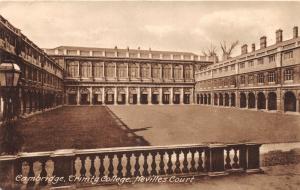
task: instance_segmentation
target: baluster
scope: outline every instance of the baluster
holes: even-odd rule
[[[196,151],[195,149],[191,149],[191,166],[190,171],[192,172],[196,172],[195,164],[195,160],[194,155]]]
[[[32,167],[34,175],[34,177],[36,177],[40,176],[40,175],[42,171],[42,163],[39,161],[35,161],[34,163],[33,161],[33,165]],[[40,181],[39,180],[35,180],[35,185],[39,185]]]
[[[82,167],[82,163],[80,157],[77,157],[74,164],[75,166],[74,165],[75,169],[75,175],[76,177],[80,177],[81,176],[81,172],[80,172]]]
[[[156,163],[155,158],[157,153],[153,151],[152,153],[151,151],[152,158],[152,162],[151,166],[152,170],[151,171],[151,175],[157,175],[156,167]]]
[[[94,167],[95,171],[94,170],[94,175],[97,177],[101,176],[100,175],[99,168],[100,170],[100,161],[99,156],[96,156],[94,160],[94,165],[93,163]]]
[[[123,155],[124,154],[121,153],[117,154],[118,162],[117,169],[118,171],[117,176],[119,177],[123,177],[122,169],[123,169],[122,163],[122,159]]]
[[[226,170],[231,169],[232,169],[231,164],[230,152],[231,148],[229,147],[227,147],[226,150],[226,156],[225,160],[226,164],[225,165],[225,169],[228,169]]]
[[[171,161],[172,157],[173,151],[169,151],[167,152],[168,156],[168,161],[167,166],[168,166],[167,170],[167,174],[172,174],[173,172],[172,165],[173,167],[172,160]]]
[[[131,165],[130,160],[132,153],[126,153],[127,162],[126,167],[126,177],[132,177],[131,170]]]
[[[234,166],[232,167],[236,169],[240,167],[238,161],[239,163],[239,159],[237,155],[238,148],[236,147],[233,148],[234,152],[233,162],[234,160],[234,162],[232,166]]]
[[[178,174],[181,173],[180,164],[180,162],[179,158],[181,151],[180,150],[177,150],[175,151],[176,157],[175,165],[176,167],[174,171],[177,175]]]
[[[51,160],[47,160],[45,164],[46,177],[48,177],[48,179],[47,183],[50,184],[51,184],[50,176],[51,177],[53,176],[54,168],[54,162]]]
[[[203,164],[202,155],[203,150],[202,149],[198,151],[199,156],[198,160],[198,164],[197,171],[199,172],[203,172],[204,170]]]
[[[87,177],[91,177],[91,172],[90,171],[92,164],[91,165],[91,160],[89,156],[87,156],[84,162],[85,164],[84,163],[85,168],[84,166],[85,170],[85,176]]]
[[[147,158],[149,153],[148,152],[144,152],[142,153],[144,157],[144,159],[143,172],[143,176],[148,176],[149,174],[148,169],[148,165]]]
[[[140,176],[141,174],[139,170],[140,168],[139,161],[139,157],[141,153],[137,152],[135,152],[134,155],[136,157],[135,166],[134,165],[135,169],[134,176]]]
[[[184,155],[183,166],[182,172],[184,173],[188,173],[189,172],[188,167],[188,163],[187,158],[188,150],[185,149],[182,151]]]
[[[108,173],[108,177],[113,177],[114,175],[114,169],[113,162],[114,154],[112,153],[111,152],[108,156],[109,160]]]
[[[159,174],[161,175],[165,175],[165,173],[164,166],[165,168],[164,159],[164,154],[165,152],[164,151],[160,151],[159,153],[160,157],[160,161],[159,166],[160,167]]]
[[[95,159],[96,159],[95,155],[91,155],[90,157],[91,161],[90,172],[91,176],[95,176]]]
[[[100,166],[99,170],[100,172],[100,176],[104,176],[105,169],[104,164],[104,157],[106,156],[101,154],[99,157],[100,161]]]

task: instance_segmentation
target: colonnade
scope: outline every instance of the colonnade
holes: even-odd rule
[[[238,91],[226,92],[212,92],[196,93],[196,104],[207,105],[219,106],[230,107],[234,107],[250,109],[263,110],[278,110],[286,112],[299,112],[300,108],[300,103],[299,105],[300,99],[299,92],[292,90],[277,90],[273,91],[244,91],[236,92]]]
[[[102,105],[106,104],[111,105],[142,104],[146,104],[150,105],[152,104],[156,105],[163,104],[193,104],[194,100],[193,92],[193,88],[175,87],[129,87],[131,86],[123,87],[112,87],[106,86],[104,87],[73,87],[67,88],[66,92],[66,96],[65,103],[68,105]]]

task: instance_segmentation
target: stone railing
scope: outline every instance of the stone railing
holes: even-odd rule
[[[68,185],[82,186],[95,184],[96,179],[107,179],[103,180],[96,181],[99,184],[108,183],[113,184],[118,182],[117,179],[125,178],[129,180],[133,180],[138,176],[178,176],[185,177],[192,176],[196,177],[203,176],[213,176],[226,175],[237,172],[249,173],[256,172],[260,172],[259,155],[259,150],[260,144],[231,144],[225,145],[219,144],[201,145],[197,145],[152,146],[112,148],[77,150],[69,149],[50,152],[22,153],[15,156],[0,156],[0,183],[2,187],[9,186],[40,186],[51,185],[55,186]],[[107,180],[115,178],[115,182]]]

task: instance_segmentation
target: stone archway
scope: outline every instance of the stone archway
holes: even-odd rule
[[[260,109],[266,109],[266,98],[263,92],[259,92],[257,95],[257,108]]]
[[[214,105],[218,105],[218,95],[216,94],[214,94]]]
[[[219,96],[219,106],[223,106],[223,94],[220,93]]]
[[[240,108],[246,108],[247,104],[246,95],[243,91],[241,94],[240,92]]]
[[[225,93],[225,106],[229,106],[229,94],[227,93]]]
[[[255,108],[255,100],[256,102],[255,94],[252,92],[251,91],[248,95],[248,108]]]
[[[236,106],[236,100],[235,93],[231,93],[231,105],[229,106],[234,107]]]
[[[277,110],[277,96],[275,92],[270,92],[268,95],[268,103],[267,107],[268,105],[268,110]]]
[[[287,111],[296,112],[296,97],[294,93],[290,91],[287,91],[284,95],[284,111]]]

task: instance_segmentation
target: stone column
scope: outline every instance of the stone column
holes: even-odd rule
[[[148,104],[151,105],[152,105],[152,100],[151,102],[152,98],[152,90],[153,89],[149,88],[148,95]]]
[[[181,78],[182,79],[186,78],[184,76],[184,65],[182,65],[182,69]]]
[[[119,78],[117,76],[117,66],[116,62],[114,63],[115,69],[115,79]]]
[[[297,96],[296,101],[296,113],[299,113],[299,98]]]
[[[137,87],[137,104],[140,105],[140,98],[141,92],[140,91],[140,87]]]
[[[229,107],[232,107],[231,103],[232,105],[231,96],[232,96],[230,92],[229,95]]]
[[[194,90],[192,87],[190,97],[190,104],[194,104],[195,100],[194,102]],[[207,101],[206,99],[208,105],[208,95],[207,97]]]
[[[171,80],[175,79],[174,78],[174,71],[173,64],[171,64]]]
[[[268,104],[269,100],[268,96],[264,96],[266,97],[266,105],[265,109],[268,110],[270,110],[268,108]]]
[[[114,92],[114,105],[117,105],[117,101],[118,95],[117,87],[115,87]]]
[[[163,67],[161,63],[160,66],[160,79],[163,80]]]
[[[105,105],[105,87],[102,87],[102,104]]]
[[[248,102],[249,96],[248,98],[248,93],[245,93],[246,97],[246,109],[250,108],[249,107]]]
[[[159,100],[160,98],[159,103],[161,106],[163,103],[163,89],[161,88],[158,90],[160,91],[160,95]]]
[[[211,91],[211,105],[214,106],[214,95]]]
[[[171,87],[170,92],[170,104],[173,105],[174,96],[174,92],[173,87]]]
[[[127,63],[127,78],[129,78],[129,63]]]
[[[255,109],[258,110],[258,97],[256,93],[255,96]]]
[[[180,104],[184,104],[184,90],[182,87],[180,90]]]
[[[221,105],[225,107],[225,94],[223,94],[223,105]]]
[[[138,64],[138,74],[137,78],[141,78],[141,67],[139,62]]]
[[[80,90],[78,86],[77,91],[77,105],[81,104],[80,103]]]
[[[130,99],[129,94],[129,87],[126,88],[126,93],[125,104],[128,105],[129,103],[129,97]]]
[[[91,86],[89,90],[90,92],[89,97],[90,105],[93,105],[93,95],[92,88]]]
[[[235,98],[235,107],[240,108],[240,95],[237,90],[235,93],[236,100]]]
[[[78,74],[77,72],[78,75],[76,76],[80,77],[80,62],[78,60]]]

